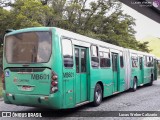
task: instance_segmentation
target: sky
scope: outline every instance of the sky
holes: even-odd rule
[[[134,28],[137,33],[135,35],[137,40],[140,40],[147,37],[156,37],[160,38],[160,24],[154,21],[140,13],[129,7],[123,4],[122,6],[122,10],[124,10],[124,13],[131,15],[132,17],[136,19],[136,26]]]

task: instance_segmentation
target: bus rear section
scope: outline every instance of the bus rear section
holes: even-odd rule
[[[154,69],[155,69],[153,65],[154,65],[153,57],[154,57],[153,55],[146,53],[133,50],[129,50],[130,59],[131,67],[131,73],[130,77],[131,81],[130,80],[130,85],[133,91],[135,91],[136,90],[138,86],[142,86],[146,84],[151,85],[152,85],[154,78]]]
[[[48,30],[44,31],[34,31],[33,29],[28,31],[23,32],[13,33],[6,35],[4,45],[4,57],[3,62],[4,68],[4,75],[2,76],[4,87],[3,94],[5,103],[12,104],[30,106],[40,106],[58,108],[59,102],[57,102],[55,93],[58,91],[58,78],[57,74],[53,70],[54,65],[52,65],[52,32]],[[51,101],[55,104],[50,104],[52,103],[49,101]]]

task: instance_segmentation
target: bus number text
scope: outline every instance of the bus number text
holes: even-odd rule
[[[67,73],[63,73],[63,77],[65,78],[74,77],[74,73],[70,72],[65,72]]]
[[[49,78],[49,74],[32,74],[31,77],[31,79],[38,80],[50,79]]]

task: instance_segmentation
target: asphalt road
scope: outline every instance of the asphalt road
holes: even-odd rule
[[[124,114],[120,111],[131,111],[135,112],[142,111],[140,112],[147,111],[160,111],[160,80],[156,80],[158,81],[154,81],[153,86],[145,86],[139,87],[137,91],[135,92],[126,91],[122,93],[117,94],[110,97],[104,98],[103,101],[101,105],[97,107],[92,107],[91,104],[84,105],[77,108],[66,110],[62,110],[58,111],[47,109],[31,107],[18,106],[14,105],[10,105],[6,104],[2,101],[0,101],[0,111],[20,111],[24,112],[37,111],[44,112],[42,111],[47,111],[50,113],[55,113],[51,115],[53,116],[51,117],[45,118],[46,119],[56,119],[54,118],[61,120],[61,119],[65,120],[69,120],[90,119],[88,120],[92,119],[105,120],[103,119],[116,120],[122,119],[127,120],[138,120],[136,119],[143,120],[160,120],[160,117],[130,117],[132,116],[126,117],[122,117],[124,116],[118,117],[106,117],[106,114],[109,114],[109,111],[115,111],[111,113],[116,113],[116,111],[120,112],[119,114]],[[43,115],[42,118],[37,118],[40,119],[44,119],[44,118]],[[79,111],[83,113],[81,115],[79,112]],[[57,117],[57,113],[59,116],[61,117]],[[84,113],[86,116],[88,117],[84,117]],[[11,118],[14,119],[16,120],[17,118]],[[102,116],[105,114],[105,117]],[[6,119],[12,119],[10,118],[9,118]],[[32,119],[34,118],[29,118]]]

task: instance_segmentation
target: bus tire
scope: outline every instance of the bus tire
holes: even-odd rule
[[[151,79],[149,83],[147,84],[150,86],[154,85],[153,84],[153,75],[151,75]]]
[[[133,83],[133,88],[131,89],[133,93],[134,92],[137,90],[137,80],[138,79],[134,78]]]
[[[100,84],[98,83],[97,83],[94,90],[94,97],[93,106],[95,106],[95,107],[100,105],[102,101],[102,88]]]

